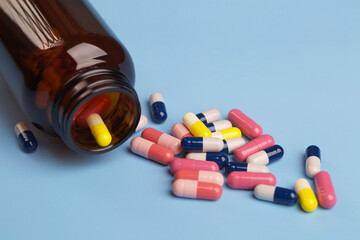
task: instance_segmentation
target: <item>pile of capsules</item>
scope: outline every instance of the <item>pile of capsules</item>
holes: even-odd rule
[[[234,189],[253,189],[256,198],[281,204],[292,205],[298,201],[305,212],[313,212],[319,204],[324,208],[332,208],[336,203],[336,196],[330,176],[327,172],[320,170],[320,149],[313,145],[306,148],[306,172],[309,178],[315,178],[318,201],[308,181],[304,178],[298,179],[295,183],[295,190],[276,186],[276,177],[270,173],[266,165],[282,158],[284,151],[282,147],[275,144],[273,137],[267,134],[263,135],[263,129],[255,122],[238,109],[231,110],[228,114],[228,120],[220,120],[220,112],[216,109],[211,109],[200,114],[186,113],[183,117],[183,123],[174,124],[171,131],[173,136],[151,128],[147,128],[142,131],[141,137],[135,137],[130,144],[131,151],[136,154],[164,165],[170,165],[170,170],[174,175],[174,181],[172,187],[173,193],[179,197],[212,200],[218,200],[222,195],[222,186],[224,182],[224,176],[218,171],[225,167],[227,178],[227,185]],[[158,123],[164,122],[167,117],[165,105],[161,94],[155,93],[150,96],[151,113],[153,120]],[[146,117],[142,115],[137,131],[143,128],[148,124]],[[183,151],[187,153],[183,159],[173,157],[182,153]],[[228,155],[233,153],[235,161],[230,163]],[[241,137],[242,133],[251,141],[247,142]]]

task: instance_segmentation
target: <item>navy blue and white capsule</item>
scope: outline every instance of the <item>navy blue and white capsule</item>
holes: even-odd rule
[[[212,132],[216,132],[222,130],[232,128],[232,125],[230,121],[228,120],[220,120],[222,121],[217,121],[210,123],[205,124],[208,129]]]
[[[219,120],[221,115],[219,111],[220,110],[214,109],[210,109],[206,111],[201,113],[196,114],[196,115],[199,119],[201,121],[205,124],[213,122]]]
[[[306,172],[307,176],[311,178],[315,177],[315,175],[321,171],[321,163],[320,150],[317,146],[313,145],[310,145],[306,150],[305,159],[306,157]]]
[[[221,139],[215,138],[211,138],[205,137],[207,138],[197,137],[186,137],[182,139],[181,144],[184,151],[191,152],[219,152],[223,149],[224,145],[223,141]]]
[[[35,137],[26,123],[22,122],[20,122],[15,125],[15,132],[18,139],[20,145],[24,151],[29,153],[34,151],[36,150],[38,145],[37,141]]]
[[[269,170],[265,165],[249,164],[245,162],[230,162],[226,164],[225,169],[228,173],[230,173],[234,171],[242,171],[251,172],[268,173],[269,171]]]
[[[284,154],[284,151],[282,147],[278,145],[275,145],[266,149],[253,154],[249,156],[248,157],[246,160],[247,163],[257,164],[266,165],[282,158]]]
[[[254,194],[257,199],[268,201],[280,204],[288,205],[292,205],[296,203],[298,198],[296,193],[294,190],[275,186],[261,184],[256,186],[254,190]]]
[[[221,169],[228,163],[229,159],[227,155],[223,153],[211,152],[207,152],[209,153],[190,153],[186,154],[185,158],[190,159],[200,160],[205,161],[212,161],[216,163],[219,167],[219,169]]]
[[[150,103],[151,115],[154,122],[159,123],[163,123],[167,118],[167,113],[164,101],[162,95],[159,93],[153,93],[150,97]]]
[[[237,148],[245,144],[245,140],[244,139],[240,137],[235,137],[237,138],[226,139],[228,140],[223,140],[224,146],[222,150],[221,151],[222,153],[229,154],[233,153]]]

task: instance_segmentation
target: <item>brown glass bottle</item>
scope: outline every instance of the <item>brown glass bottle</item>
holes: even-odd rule
[[[131,57],[123,45],[118,41],[86,2],[78,0],[0,0],[0,72],[8,84],[23,110],[36,127],[50,134],[59,135],[69,147],[79,152],[88,153],[98,153],[107,151],[121,144],[134,132],[140,116],[140,107],[137,95],[134,89],[134,67]],[[96,143],[88,128],[79,127],[72,124],[75,114],[85,102],[97,95],[106,93],[111,99],[111,104],[102,115],[102,117],[112,136],[112,143],[106,147],[99,147]]]

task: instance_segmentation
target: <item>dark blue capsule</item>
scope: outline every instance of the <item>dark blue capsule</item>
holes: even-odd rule
[[[319,147],[315,146],[316,145],[313,145],[309,146],[306,150],[306,159],[311,156],[315,156],[319,158],[320,159],[321,159],[320,155],[320,151]]]
[[[200,119],[198,120],[202,121],[205,125],[207,122],[205,115],[202,113],[200,113],[198,114],[195,115]]]
[[[229,173],[230,173],[234,171],[247,171],[248,165],[248,163],[242,162],[230,162],[225,166],[225,170]]]
[[[150,98],[150,106],[152,118],[154,122],[159,123],[163,123],[167,118],[167,113],[163,98],[161,94],[159,93],[153,93]]]
[[[190,159],[201,160],[211,161],[216,162],[219,167],[219,169],[221,169],[228,163],[229,159],[227,155],[223,153],[210,152],[208,153],[188,153],[186,156],[186,158]]]
[[[15,130],[20,145],[24,151],[30,153],[36,150],[38,144],[35,137],[25,122],[21,122],[17,124],[16,123]]]
[[[184,151],[191,152],[220,152],[223,148],[223,142],[221,139],[217,138],[213,138],[205,137],[206,138],[200,137],[186,137],[182,139],[181,144]]]
[[[208,123],[204,125],[212,132],[215,132],[216,131],[216,127],[215,127],[214,123]]]
[[[275,189],[274,196],[274,200],[272,200],[276,203],[288,205],[292,205],[296,203],[298,198],[296,193],[294,190],[280,187],[276,187]]]
[[[275,145],[269,148],[265,149],[264,149],[269,159],[269,163],[273,162],[274,161],[278,160],[282,158],[284,154],[284,151],[282,147],[278,145]]]

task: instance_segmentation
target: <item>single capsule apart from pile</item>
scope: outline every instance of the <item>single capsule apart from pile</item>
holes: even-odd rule
[[[310,145],[306,150],[306,173],[308,177],[313,178],[314,178],[315,175],[321,171],[321,170],[320,149],[316,146],[314,145]]]
[[[212,137],[216,138],[225,139],[225,140],[238,137],[241,137],[241,133],[240,129],[236,128],[237,127],[233,127],[231,128],[222,130],[215,132],[212,133]]]
[[[172,136],[152,128],[147,128],[145,129],[144,129],[141,135],[144,138],[159,145],[169,149],[176,155],[180,154],[182,152],[181,141],[178,139]]]
[[[87,119],[87,123],[96,142],[99,146],[104,147],[109,146],[112,140],[112,137],[107,127],[99,114],[94,113],[94,114],[89,115]]]
[[[225,170],[229,173],[236,171],[255,172],[269,173],[269,169],[266,166],[262,165],[252,164],[241,162],[230,162],[226,165]]]
[[[174,194],[179,197],[192,198],[199,199],[212,200],[216,200],[220,198],[222,194],[222,188],[220,185],[212,183],[201,182],[194,180],[182,179],[178,179],[173,182],[172,189]]]
[[[292,205],[296,203],[298,198],[296,193],[294,190],[275,186],[261,184],[256,186],[254,190],[254,194],[257,199],[268,201],[280,204],[288,205]]]
[[[210,131],[205,125],[202,121],[200,121],[198,117],[193,113],[189,113],[191,112],[184,114],[183,119],[184,125],[188,128],[195,138],[196,137],[211,137],[212,135]]]
[[[298,179],[295,183],[295,190],[298,196],[299,201],[301,206],[303,210],[307,212],[311,212],[315,210],[317,208],[318,204],[318,202],[314,193],[309,183],[306,179],[302,178],[303,179]]]
[[[218,121],[205,124],[208,129],[212,132],[216,132],[221,130],[228,129],[233,127],[230,121],[228,120],[220,120],[222,121]]]
[[[193,137],[186,137],[181,140],[181,144],[184,151],[193,152],[218,152],[222,151],[224,147],[224,143],[223,140],[217,138],[213,138]]]
[[[20,145],[24,151],[29,153],[34,152],[37,148],[38,144],[36,139],[32,132],[26,123],[22,122],[20,122],[15,125],[15,132],[18,139]]]
[[[246,158],[246,162],[248,163],[257,164],[266,165],[282,158],[284,154],[284,151],[282,147],[278,145],[274,145],[274,146],[265,149],[251,155]]]
[[[238,109],[234,109],[230,111],[228,115],[228,119],[232,122],[233,125],[239,128],[243,133],[246,136],[250,139],[254,139],[261,136],[263,132],[262,128],[254,121]]]
[[[315,182],[317,194],[320,206],[324,208],[331,208],[335,205],[337,200],[334,187],[330,176],[329,173],[324,171],[320,171],[319,173],[315,175]]]
[[[245,161],[248,156],[255,153],[270,147],[273,146],[275,142],[272,136],[266,134],[261,136],[254,139],[240,147],[235,150],[234,153],[235,158],[239,161]]]
[[[204,112],[200,113],[196,115],[200,121],[201,121],[205,124],[213,122],[219,120],[221,115],[219,111],[220,110],[215,109],[211,109]]]
[[[214,183],[219,185],[222,186],[224,182],[224,178],[222,174],[218,172],[211,171],[197,170],[179,170],[174,174],[174,178],[177,179],[185,179],[194,180],[202,182]]]
[[[212,161],[218,164],[219,168],[221,169],[228,163],[229,159],[227,155],[223,153],[210,152],[208,153],[188,153],[185,158],[190,159],[192,159],[204,161]]]
[[[150,106],[152,118],[154,122],[159,123],[163,123],[167,118],[167,113],[165,105],[164,100],[161,94],[156,92],[157,93],[153,93],[150,97]]]

